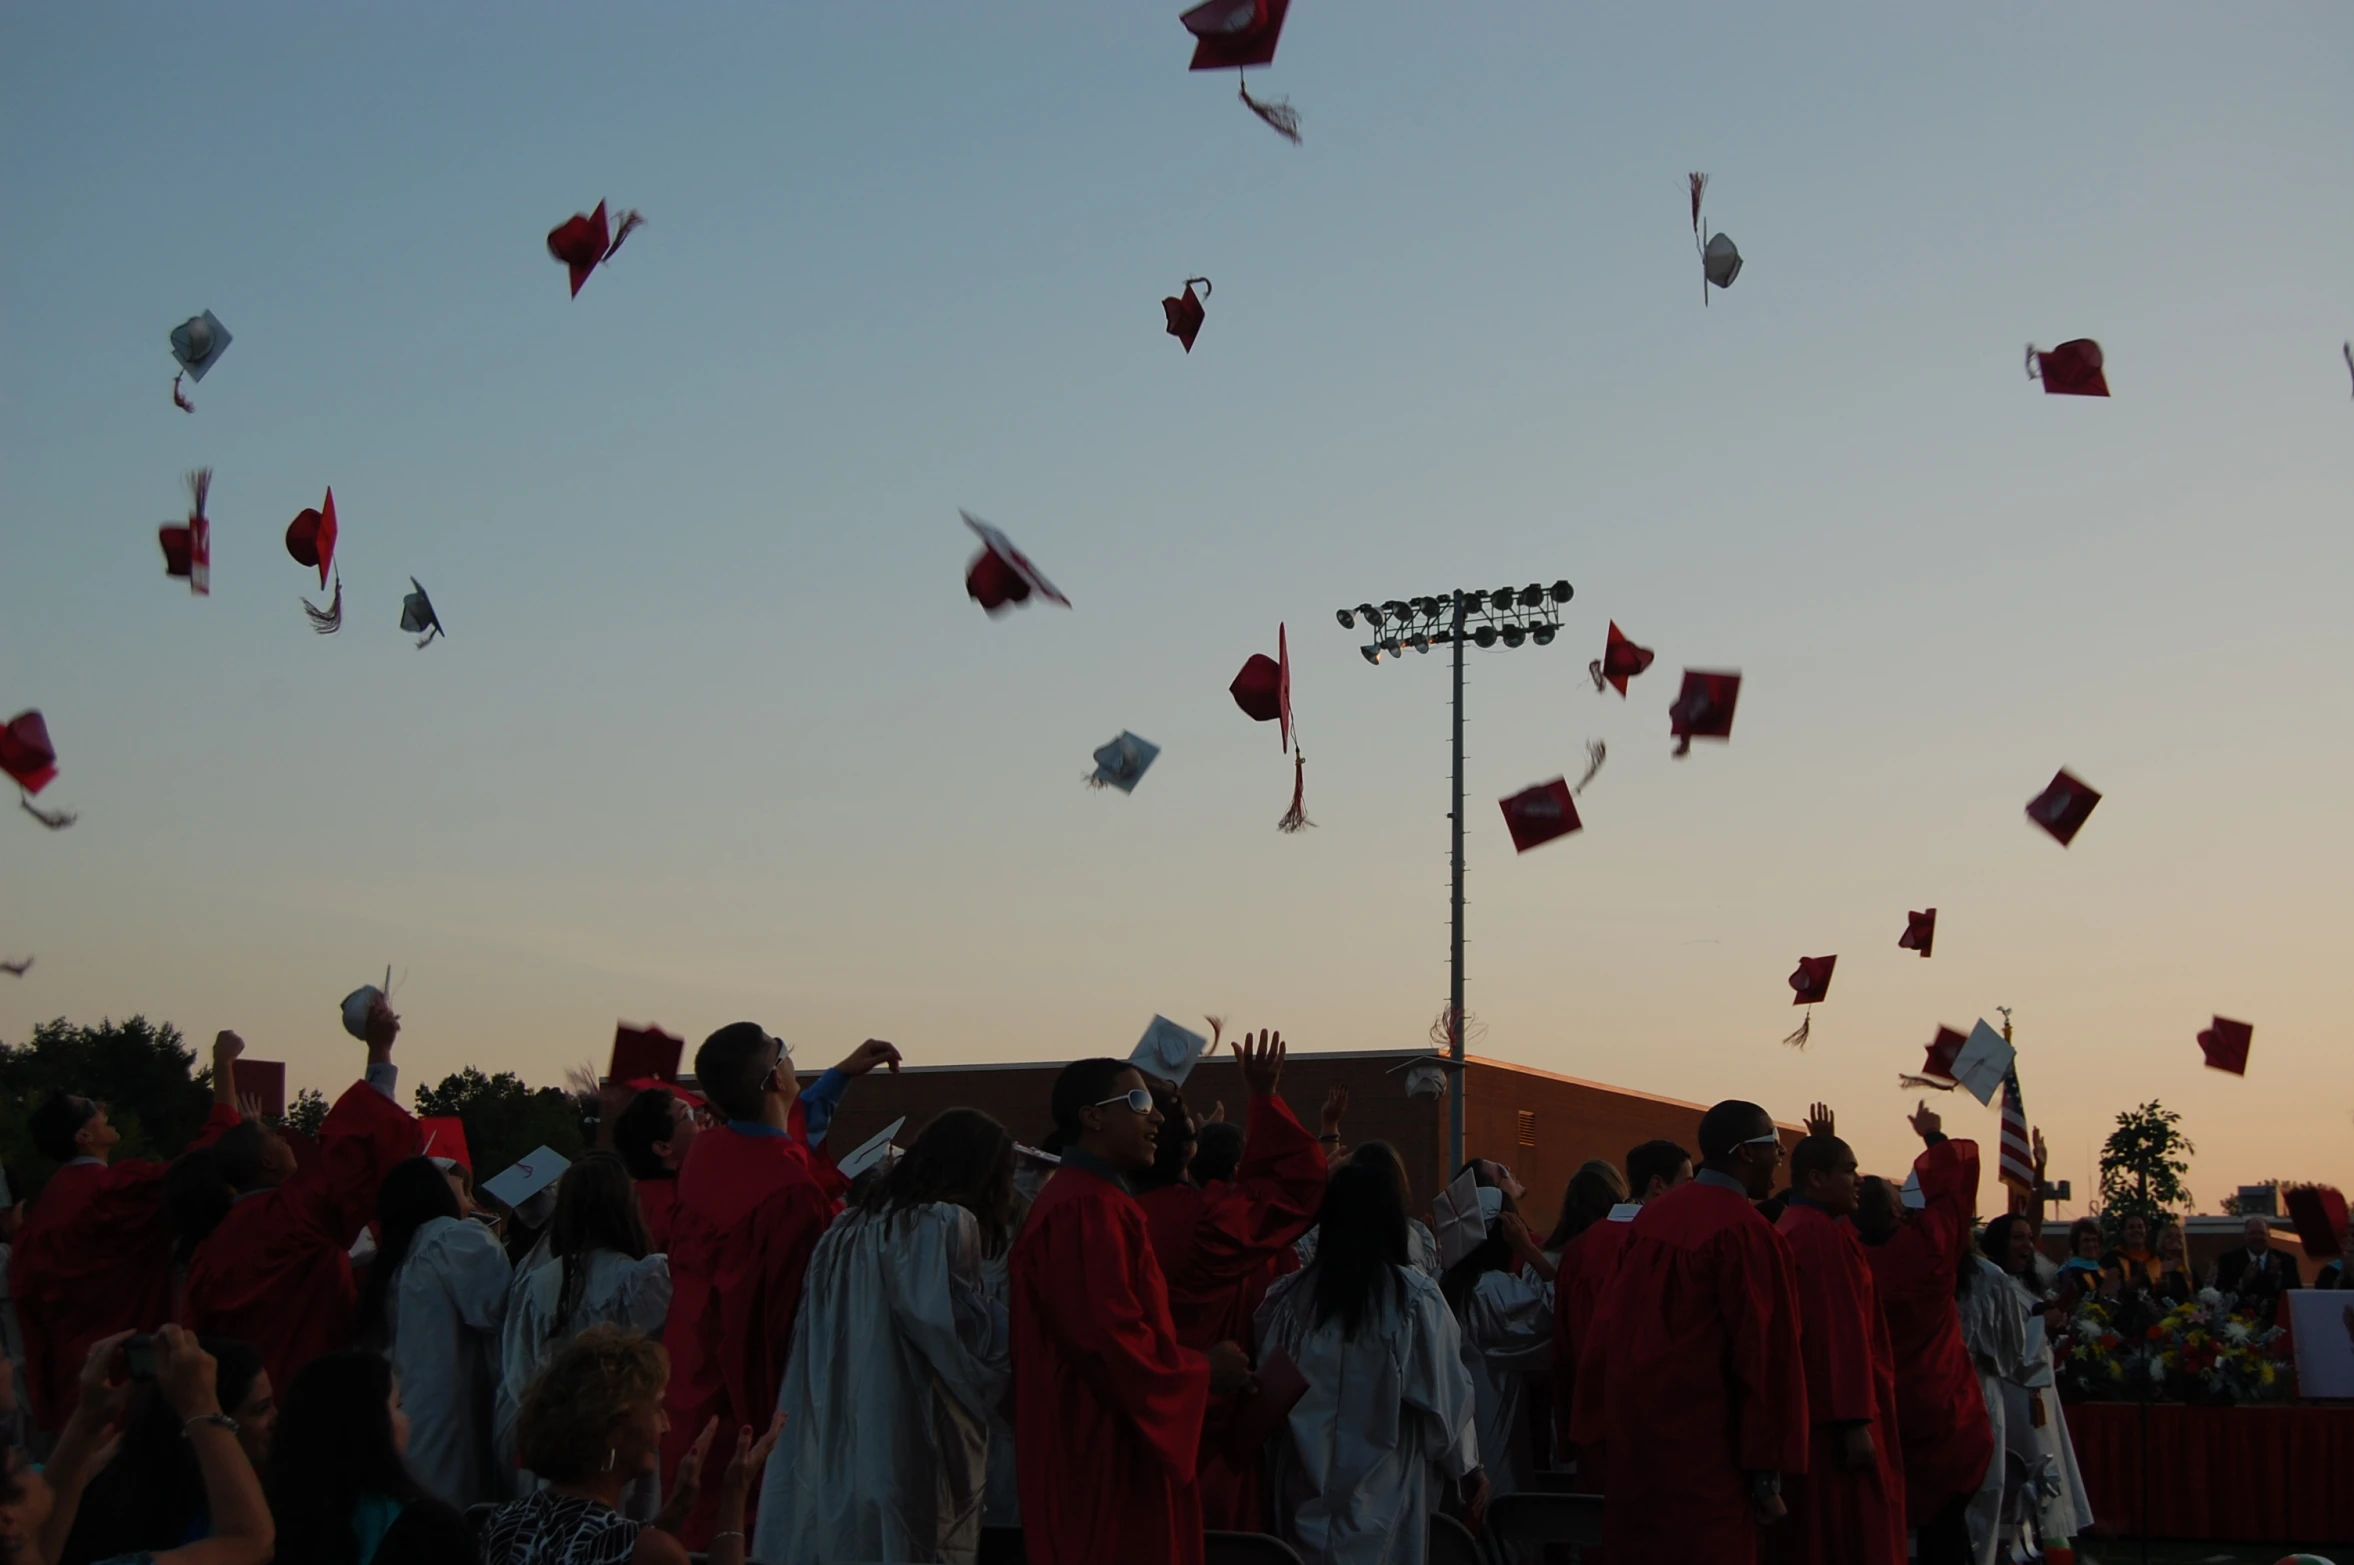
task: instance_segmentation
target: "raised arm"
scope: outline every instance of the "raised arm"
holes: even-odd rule
[[[216,1395],[216,1363],[192,1334],[168,1324],[155,1335],[158,1390],[182,1421],[183,1435],[196,1457],[203,1480],[212,1533],[206,1539],[158,1554],[155,1565],[262,1565],[271,1558],[275,1540],[274,1523],[259,1480],[239,1442],[235,1423],[224,1414]]]

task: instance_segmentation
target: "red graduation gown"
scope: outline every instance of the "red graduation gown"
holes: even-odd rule
[[[36,1428],[52,1434],[62,1428],[78,1397],[77,1378],[93,1342],[123,1330],[150,1331],[172,1317],[172,1237],[160,1206],[166,1163],[140,1160],[114,1164],[82,1163],[60,1167],[28,1207],[14,1241],[9,1277],[25,1348],[25,1379]],[[209,1145],[240,1118],[234,1109],[217,1102],[191,1150]]]
[[[640,1213],[648,1231],[651,1247],[650,1253],[668,1253],[677,1205],[677,1181],[675,1177],[641,1180],[635,1186]]]
[[[1575,1453],[1582,1492],[1603,1493],[1600,1443],[1580,1449],[1570,1436],[1578,1363],[1604,1288],[1615,1275],[1633,1226],[1631,1218],[1621,1221],[1606,1218],[1590,1225],[1564,1248],[1557,1266],[1552,1378],[1556,1441],[1564,1453]]]
[[[363,1080],[344,1091],[322,1126],[320,1160],[273,1189],[252,1192],[241,1198],[191,1256],[187,1269],[180,1324],[195,1332],[249,1341],[261,1349],[273,1385],[282,1395],[297,1370],[314,1358],[349,1346],[357,1289],[348,1250],[374,1216],[378,1189],[392,1166],[419,1153],[422,1136],[415,1118]]]
[[[1787,1246],[1741,1193],[1696,1180],[1649,1201],[1631,1226],[1617,1272],[1605,1288],[1580,1357],[1572,1432],[1581,1447],[1602,1440],[1609,1448],[1605,1543],[1612,1559],[1656,1565],[1755,1565],[1760,1535],[1744,1475],[1752,1471],[1805,1471],[1808,1421],[1796,1302]]]
[[[1963,1340],[1954,1292],[1960,1266],[1967,1264],[1979,1177],[1979,1148],[1970,1140],[1949,1140],[1928,1147],[1914,1164],[1926,1204],[1882,1244],[1865,1246],[1898,1370],[1896,1386],[1898,1422],[1905,1472],[1908,1524],[1918,1528],[1957,1496],[1976,1492],[1994,1455],[1992,1427],[1977,1375]]]
[[[1179,1342],[1142,1206],[1112,1179],[1067,1161],[1044,1186],[1009,1260],[1009,1276],[1017,1471],[1025,1550],[1033,1565],[1200,1565],[1204,1526],[1193,1480],[1210,1379],[1205,1356]]]
[[[1811,1430],[1808,1471],[1784,1482],[1790,1517],[1768,1535],[1773,1558],[1808,1565],[1902,1565],[1908,1555],[1894,1360],[1870,1269],[1851,1225],[1793,1201],[1777,1224],[1793,1258]],[[1843,1457],[1846,1426],[1859,1423],[1869,1428],[1876,1461],[1868,1470],[1849,1469]]]
[[[719,1419],[699,1504],[682,1531],[689,1549],[706,1550],[714,1524],[719,1474],[740,1425],[763,1431],[773,1415],[811,1255],[838,1210],[838,1176],[830,1164],[795,1137],[751,1134],[724,1125],[698,1134],[677,1179],[668,1254],[673,1293],[664,1336],[671,1369],[665,1405],[672,1423],[665,1441],[662,1472],[667,1486],[687,1449],[712,1417]],[[745,1529],[751,1531],[758,1486],[747,1499]]]
[[[1178,1182],[1139,1195],[1156,1261],[1166,1282],[1169,1310],[1180,1344],[1200,1352],[1223,1340],[1253,1348],[1253,1316],[1270,1283],[1284,1271],[1293,1245],[1316,1222],[1328,1176],[1322,1148],[1279,1096],[1253,1097],[1248,1110],[1244,1149],[1233,1179],[1201,1187]],[[1228,1458],[1224,1437],[1237,1403],[1230,1397],[1214,1400],[1204,1423],[1197,1474],[1204,1525],[1213,1530],[1266,1531],[1256,1462],[1241,1468]]]

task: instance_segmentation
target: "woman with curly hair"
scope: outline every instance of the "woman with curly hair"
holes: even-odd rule
[[[613,1325],[599,1325],[569,1340],[525,1391],[517,1425],[519,1458],[546,1486],[493,1511],[483,1526],[479,1556],[483,1565],[682,1565],[689,1559],[676,1530],[699,1501],[701,1467],[717,1429],[716,1418],[699,1433],[671,1481],[669,1502],[650,1523],[628,1520],[619,1509],[624,1489],[658,1470],[663,1439],[670,1426],[663,1404],[670,1373],[661,1345]],[[780,1416],[757,1442],[749,1426],[740,1429],[720,1481],[709,1565],[744,1565],[744,1508],[751,1475],[766,1459],[782,1421]]]

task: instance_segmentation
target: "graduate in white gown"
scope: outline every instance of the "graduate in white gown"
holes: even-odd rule
[[[786,1427],[765,1468],[751,1556],[770,1565],[812,1565],[816,1562],[973,1561],[977,1556],[989,1462],[988,1411],[1003,1399],[1009,1379],[1007,1313],[982,1283],[984,1257],[1002,1253],[1014,1202],[1014,1142],[1001,1125],[976,1110],[956,1108],[938,1115],[859,1205],[838,1219],[812,1253],[778,1402]]]
[[[1329,1565],[1418,1565],[1426,1558],[1429,1515],[1438,1483],[1458,1480],[1474,1513],[1485,1507],[1486,1479],[1480,1469],[1474,1391],[1459,1350],[1457,1326],[1436,1285],[1408,1262],[1407,1222],[1396,1182],[1377,1167],[1352,1162],[1334,1171],[1322,1210],[1317,1256],[1305,1270],[1275,1280],[1255,1316],[1260,1364],[1279,1352],[1295,1363],[1310,1388],[1289,1413],[1287,1436],[1274,1441],[1274,1504],[1284,1536],[1306,1561]]]
[[[517,1460],[515,1430],[524,1391],[566,1343],[594,1325],[609,1324],[660,1339],[670,1304],[671,1284],[666,1255],[649,1253],[650,1240],[626,1165],[613,1153],[590,1153],[568,1167],[558,1182],[555,1213],[547,1231],[548,1258],[527,1271],[519,1268],[501,1338],[501,1369],[493,1443],[503,1468],[513,1468]],[[650,1520],[659,1497],[657,1483],[649,1482],[630,1489],[623,1513],[635,1520]]]
[[[1461,1329],[1461,1353],[1477,1396],[1480,1449],[1493,1492],[1500,1495],[1532,1488],[1539,1461],[1532,1437],[1529,1397],[1531,1377],[1543,1377],[1551,1367],[1555,1307],[1554,1270],[1516,1210],[1524,1191],[1506,1167],[1487,1159],[1474,1162],[1488,1235],[1463,1255],[1447,1255],[1443,1235],[1441,1288]]]
[[[419,1156],[397,1165],[388,1173],[378,1194],[379,1251],[363,1284],[355,1332],[360,1343],[383,1350],[399,1382],[410,1428],[407,1464],[428,1494],[458,1509],[505,1494],[491,1457],[490,1422],[497,1371],[497,1339],[506,1311],[510,1269],[504,1249],[489,1228],[464,1214],[459,1190],[434,1160]]]
[[[2032,1520],[2036,1544],[2061,1543],[2084,1531],[2094,1520],[2057,1390],[2045,1303],[2031,1288],[2034,1235],[2023,1217],[2009,1213],[1989,1221],[1979,1240],[1983,1258],[1996,1270],[1983,1279],[1994,1302],[2015,1324],[2004,1333],[2004,1342],[2017,1342],[2011,1357],[1995,1366],[2004,1411],[1996,1422],[1998,1459],[2007,1456],[2004,1517],[2009,1532],[2018,1536]]]
[[[1388,1142],[1372,1141],[1356,1147],[1347,1155],[1346,1162],[1381,1167],[1391,1174],[1399,1189],[1402,1208],[1410,1214],[1414,1208],[1410,1181],[1394,1148]],[[1440,1275],[1437,1244],[1431,1228],[1421,1220],[1410,1215],[1407,1219],[1407,1240],[1409,1264],[1434,1282]],[[1312,1228],[1293,1246],[1296,1258],[1303,1268],[1314,1260],[1319,1239],[1319,1229]],[[1343,1166],[1337,1160],[1333,1167]]]

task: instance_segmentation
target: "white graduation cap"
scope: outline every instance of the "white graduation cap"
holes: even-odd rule
[[[1438,1054],[1413,1057],[1389,1068],[1386,1074],[1404,1074],[1403,1087],[1408,1097],[1420,1100],[1435,1100],[1443,1097],[1447,1090],[1448,1073],[1463,1067],[1450,1056]]]
[[[570,1165],[566,1159],[547,1146],[542,1145],[493,1178],[480,1185],[480,1189],[511,1209],[519,1207],[534,1196],[554,1185]]]
[[[412,592],[404,597],[400,628],[411,634],[424,633],[416,645],[421,649],[438,635],[446,635],[428,595],[416,578],[412,577]]]
[[[341,1004],[342,1023],[346,1031],[355,1038],[366,1042],[368,1019],[375,1005],[387,1000],[391,973],[388,965],[384,986],[365,985],[346,996]]]
[[[1952,1074],[1982,1105],[1991,1103],[2015,1062],[2015,1049],[1996,1030],[1981,1018],[1953,1061]]]
[[[1095,770],[1087,780],[1092,787],[1113,787],[1130,794],[1160,753],[1159,747],[1125,730],[1118,737],[1093,751]]]
[[[1721,289],[1729,288],[1742,268],[1743,260],[1736,246],[1725,233],[1719,231],[1707,241],[1702,253],[1706,281]]]
[[[1478,1185],[1474,1166],[1466,1166],[1432,1205],[1441,1271],[1451,1269],[1487,1240],[1490,1220],[1502,1210],[1503,1192],[1491,1186]]]
[[[1156,1014],[1130,1057],[1131,1063],[1152,1074],[1164,1077],[1181,1085],[1208,1047],[1208,1039]]]
[[[232,342],[231,333],[208,308],[199,316],[190,318],[170,331],[169,342],[173,355],[187,373],[200,382]]]
[[[1013,1147],[1017,1157],[1041,1165],[1052,1167],[1059,1166],[1062,1160],[1060,1155],[1039,1148],[1016,1142]]]
[[[854,1180],[876,1165],[881,1163],[896,1150],[892,1145],[892,1139],[907,1122],[904,1115],[893,1121],[881,1131],[844,1156],[836,1166],[843,1178]]]

